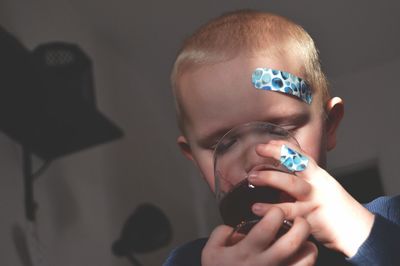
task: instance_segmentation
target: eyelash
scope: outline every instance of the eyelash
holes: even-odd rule
[[[278,125],[283,128],[289,132],[293,135],[297,132],[298,128],[297,126],[289,125]],[[215,149],[219,141],[219,139],[216,141],[211,145],[206,148],[211,151],[215,151]]]
[[[214,151],[215,151],[215,149],[217,146],[220,140],[217,140],[215,143],[208,147],[209,150]],[[236,140],[237,139],[231,139],[229,143],[227,144],[231,144],[230,145],[234,143],[235,142],[236,142]],[[220,150],[223,150],[224,148],[225,147],[221,146],[225,144],[221,143],[220,145],[219,143]],[[229,146],[227,145],[225,145],[225,146]],[[234,142],[233,140],[234,140],[235,140]]]
[[[293,134],[294,133],[297,131],[297,128],[293,127],[294,128],[285,128],[287,131]]]
[[[233,145],[237,142],[237,139],[236,138],[232,138],[226,143],[221,143],[219,146],[218,151],[221,155],[222,154]]]
[[[212,144],[212,145],[207,147],[208,150],[214,151],[216,147],[217,143],[216,143]]]
[[[279,126],[291,133],[296,132],[298,128],[298,126],[292,125],[281,125]]]

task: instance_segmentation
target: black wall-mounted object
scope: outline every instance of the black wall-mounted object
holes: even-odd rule
[[[172,227],[167,217],[159,207],[149,203],[141,203],[126,220],[122,228],[119,238],[112,244],[112,251],[115,256],[126,257],[136,266],[140,266],[142,264],[135,258],[135,254],[152,252],[167,245],[171,241],[172,235]]]
[[[67,43],[55,42],[40,45],[30,53],[17,39],[0,27],[0,128],[10,137],[24,146],[31,152],[45,160],[49,160],[99,144],[116,139],[122,136],[122,131],[96,108],[95,93],[93,84],[92,65],[90,58],[76,45]]]
[[[96,108],[95,93],[93,84],[92,65],[90,58],[76,45],[67,43],[55,42],[39,45],[32,53],[27,49],[12,35],[0,27],[0,129],[11,138],[21,144],[23,152],[23,166],[25,213],[26,217],[30,222],[35,220],[36,205],[34,199],[34,180],[38,172],[33,172],[31,155],[34,154],[46,161],[45,166],[51,161],[61,156],[116,139],[122,136],[122,131]]]

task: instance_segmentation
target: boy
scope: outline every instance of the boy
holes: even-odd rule
[[[302,155],[309,161],[305,168],[290,174],[268,175],[268,171],[254,172],[248,179],[254,186],[269,186],[277,188],[290,195],[295,201],[277,204],[255,203],[251,210],[263,219],[253,227],[248,234],[235,242],[227,244],[233,228],[224,225],[217,227],[208,239],[198,240],[180,247],[171,254],[165,265],[313,265],[317,260],[320,265],[341,265],[349,262],[359,265],[394,265],[399,262],[396,249],[400,238],[398,198],[382,198],[365,207],[352,198],[326,171],[326,152],[336,146],[336,130],[343,115],[343,101],[329,96],[327,81],[321,69],[316,48],[312,39],[300,26],[285,18],[272,14],[253,11],[236,11],[222,16],[206,24],[187,39],[176,60],[172,75],[172,84],[176,100],[177,116],[182,135],[178,137],[177,142],[186,157],[193,161],[212,190],[214,190],[213,149],[219,138],[230,129],[238,125],[253,121],[264,121],[276,124],[292,132],[302,148],[293,151]],[[279,159],[286,143],[275,141],[256,147],[259,156]],[[285,219],[294,221],[291,229],[277,240],[275,236]],[[316,245],[308,240],[311,235],[320,244],[319,255]],[[280,75],[277,81],[274,75]]]

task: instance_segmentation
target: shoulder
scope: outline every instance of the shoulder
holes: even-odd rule
[[[201,256],[202,250],[206,243],[208,239],[206,238],[202,238],[184,244],[174,249],[169,255],[167,259],[162,266],[185,266],[189,265],[194,266],[201,266]]]
[[[359,265],[400,265],[400,254],[398,250],[400,243],[400,196],[394,196],[392,197],[386,196],[384,197],[380,197],[367,204],[364,205],[368,210],[375,214],[375,218],[373,226],[368,237],[361,246],[353,257],[349,259],[352,264]]]
[[[367,209],[373,213],[378,214],[383,217],[396,224],[400,224],[400,195],[396,195],[398,196],[386,196],[380,197],[376,199],[371,202],[364,205]]]

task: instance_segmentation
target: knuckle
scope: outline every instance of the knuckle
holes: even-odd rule
[[[297,181],[297,179],[298,177],[294,175],[289,175],[289,186],[295,187],[297,184],[298,179]]]
[[[298,225],[302,231],[303,233],[308,235],[311,231],[311,227],[309,223],[302,217],[297,217],[295,223],[296,221]]]
[[[310,183],[306,182],[304,182],[303,189],[303,195],[306,196],[310,194],[312,190],[312,187]]]
[[[282,209],[284,213],[284,217],[287,219],[291,219],[293,216],[293,212],[292,208],[288,207],[290,206],[286,206],[282,208]]]
[[[306,194],[311,189],[311,185],[307,181],[303,179],[298,177],[299,176],[294,176],[298,179],[293,180],[296,181],[297,188],[302,194]]]
[[[228,226],[224,225],[220,225],[218,226],[212,231],[211,235],[213,236],[217,236],[226,234],[230,231],[233,230]]]
[[[218,259],[218,255],[220,255],[220,252],[219,252],[215,249],[205,246],[202,251],[201,256],[202,265],[208,265],[212,262],[214,261],[214,262]]]
[[[307,242],[308,246],[307,245],[308,252],[307,261],[306,259],[305,264],[306,266],[310,265],[310,266],[315,264],[316,261],[318,256],[318,251],[317,246],[310,242]]]
[[[287,250],[292,253],[299,249],[302,243],[302,237],[298,235],[296,235],[294,236],[288,240],[287,246]]]
[[[272,206],[269,211],[269,214],[272,216],[276,217],[276,219],[278,219],[283,220],[283,219],[285,215],[284,211],[280,208],[275,206]]]
[[[318,256],[318,249],[315,244],[311,244],[312,250],[312,261],[316,261]]]

